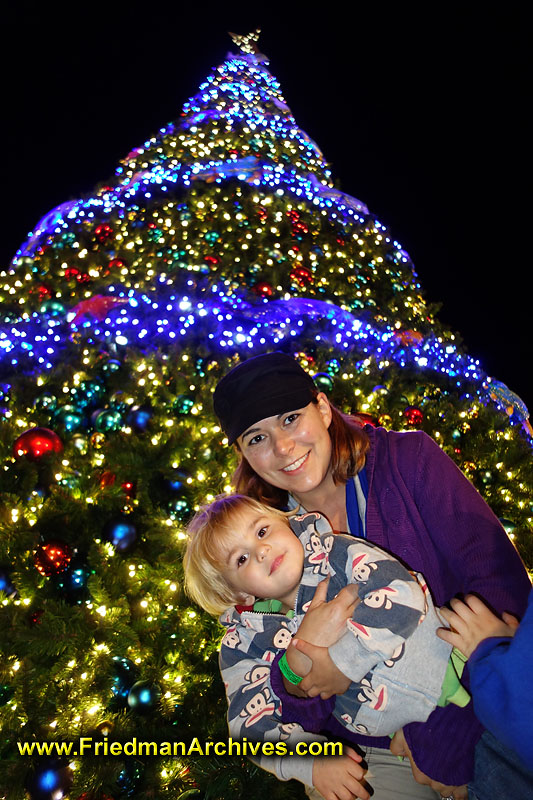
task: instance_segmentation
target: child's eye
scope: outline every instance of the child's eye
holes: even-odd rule
[[[257,534],[258,538],[263,538],[267,533],[268,532],[268,528],[266,526],[258,530]]]
[[[248,554],[241,554],[237,559],[237,567],[241,567],[242,566],[247,562],[248,558]]]

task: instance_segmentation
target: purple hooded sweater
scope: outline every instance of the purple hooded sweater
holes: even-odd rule
[[[422,572],[430,587],[435,605],[443,605],[457,594],[477,593],[499,614],[506,610],[520,618],[525,611],[531,586],[521,559],[498,520],[477,491],[454,463],[429,436],[420,431],[400,433],[366,426],[371,444],[366,460],[368,487],[366,526],[368,540],[391,552],[413,570]],[[403,728],[406,740],[419,769],[433,779],[449,785],[464,785],[473,778],[474,750],[483,728],[474,715],[471,702],[465,709],[454,705],[435,709],[425,723],[412,723]],[[278,669],[271,672],[272,687],[283,703],[283,721],[298,722],[309,732],[318,732],[356,744],[363,748],[371,745],[388,748],[391,740],[351,735],[331,716],[334,700],[296,698],[286,692]],[[468,672],[466,668],[463,681],[468,689]]]

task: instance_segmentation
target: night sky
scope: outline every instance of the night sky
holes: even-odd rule
[[[428,301],[441,303],[440,320],[460,335],[469,354],[479,359],[486,372],[507,384],[533,411],[530,335],[532,292],[529,204],[531,131],[526,124],[530,103],[530,43],[527,39],[526,4],[476,5],[479,15],[466,4],[397,4],[393,12],[388,4],[322,3],[320,12],[311,3],[248,3],[240,14],[235,3],[201,4],[183,14],[184,2],[96,2],[47,6],[21,2],[4,14],[2,53],[3,113],[2,139],[4,200],[0,258],[4,267],[41,217],[58,204],[76,198],[113,174],[118,160],[180,114],[181,106],[233,46],[227,30],[244,33],[261,26],[260,45],[299,125],[319,145],[342,189],[363,201],[411,255]]]

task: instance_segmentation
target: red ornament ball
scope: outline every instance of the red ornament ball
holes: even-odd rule
[[[67,568],[72,558],[72,552],[69,546],[64,542],[60,540],[53,540],[39,546],[34,554],[34,565],[41,575],[48,577],[59,574]]]
[[[415,406],[409,406],[405,408],[403,413],[405,420],[410,425],[416,426],[421,424],[424,418],[424,414],[421,409]]]
[[[290,276],[291,280],[295,283],[301,288],[305,287],[311,283],[313,276],[311,270],[306,267],[296,267],[291,271]]]
[[[114,258],[110,260],[108,265],[109,269],[122,270],[123,268],[127,268],[127,264],[123,259],[119,258]]]
[[[96,239],[101,243],[105,243],[110,238],[113,236],[113,228],[109,225],[105,223],[102,223],[95,228],[94,231]]]
[[[16,440],[13,446],[13,454],[15,458],[20,458],[24,456],[31,461],[38,461],[40,458],[48,453],[61,453],[63,450],[63,445],[61,440],[55,432],[46,428],[37,427],[28,430],[21,434]]]
[[[42,624],[42,617],[44,613],[44,609],[38,609],[30,613],[28,619],[30,626],[34,626]]]
[[[116,475],[112,472],[108,470],[105,470],[100,477],[100,487],[103,488],[109,487],[114,485],[116,479]]]
[[[109,795],[105,794],[94,794],[90,792],[85,792],[76,799],[78,800],[114,800],[114,798]]]
[[[252,287],[252,290],[258,295],[265,297],[270,297],[274,294],[274,290],[272,286],[267,282],[259,282]]]

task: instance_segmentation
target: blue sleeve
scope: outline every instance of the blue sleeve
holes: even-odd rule
[[[469,659],[471,679],[471,688],[476,715],[485,727],[499,740],[517,753],[527,767],[533,770],[533,717],[530,710],[530,704],[533,698],[533,592],[526,613],[518,630],[513,638],[491,638],[483,640]]]

